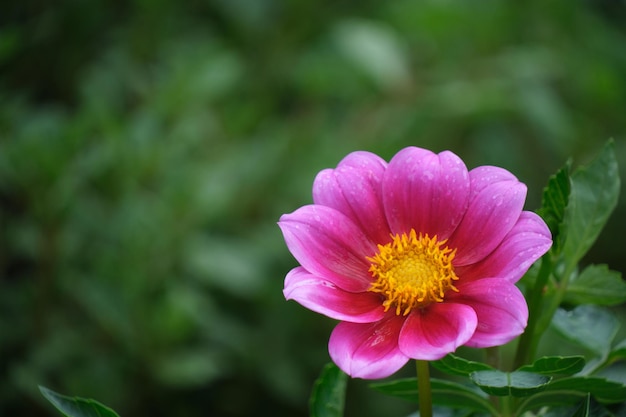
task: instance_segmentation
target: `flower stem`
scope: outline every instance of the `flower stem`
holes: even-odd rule
[[[527,326],[525,332],[521,335],[514,360],[514,368],[517,368],[525,364],[530,360],[534,358],[535,352],[537,348],[539,335],[537,333],[537,327],[539,320],[542,315],[542,303],[543,293],[552,270],[551,254],[549,253],[542,257],[541,266],[533,288],[528,296],[528,300],[529,316]]]
[[[501,409],[500,409],[502,417],[509,417],[513,416],[513,414],[511,408],[511,403],[512,397],[510,396],[502,396],[504,397],[500,397],[501,401]]]
[[[418,385],[419,412],[421,417],[432,417],[432,402],[431,387],[429,369],[429,361],[416,360],[416,365]]]

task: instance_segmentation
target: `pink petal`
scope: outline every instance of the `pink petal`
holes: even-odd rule
[[[356,323],[369,323],[382,319],[385,314],[380,295],[370,292],[353,293],[345,291],[328,281],[311,274],[301,267],[296,267],[289,272],[285,279],[285,287],[283,291],[286,299],[293,299],[306,308],[334,319],[348,321]]]
[[[389,313],[386,318],[378,322],[363,324],[342,322],[337,325],[330,336],[329,345],[329,352],[332,359],[340,369],[353,377],[372,379],[384,378],[394,373],[407,363],[408,357],[401,352],[398,347],[398,335],[404,321],[404,317]]]
[[[494,170],[481,170],[475,169],[470,172],[471,184],[479,184],[480,190],[472,193],[474,197],[470,202],[465,216],[448,242],[448,246],[458,250],[454,261],[455,266],[467,265],[482,260],[497,247],[508,233],[514,226],[519,218],[522,211],[526,195],[526,185],[516,180],[505,180],[487,184],[489,177],[481,176]]]
[[[472,308],[462,304],[444,302],[431,304],[425,311],[414,311],[410,313],[400,333],[399,344],[400,350],[410,358],[424,360],[437,360],[449,353],[454,352],[459,346],[463,345],[472,337],[477,325],[477,317]]]
[[[422,148],[410,147],[402,150],[395,155],[390,162],[383,180],[383,195],[385,210],[390,228],[394,234],[408,232],[412,227],[417,232],[427,233],[431,236],[437,235],[441,240],[448,238],[460,222],[467,207],[469,192],[469,180],[467,168],[459,157],[448,151],[436,154]]]
[[[336,169],[327,169],[320,172],[315,179],[313,187],[313,195],[314,203],[334,208],[349,217],[367,233],[374,242],[380,243],[387,242],[390,238],[390,232],[386,219],[382,203],[382,180],[387,164],[383,159],[372,153],[361,151],[348,154],[339,164]]]
[[[523,295],[515,285],[505,279],[495,278],[487,278],[475,281],[461,282],[458,286],[459,292],[450,295],[448,299],[452,302],[463,303],[470,307],[476,312],[478,323],[474,334],[467,344],[469,346],[482,348],[496,346],[507,343],[522,333],[526,327],[528,316],[528,309]]]
[[[372,278],[368,271],[370,264],[366,259],[377,251],[376,246],[353,221],[338,211],[328,207],[316,205],[310,205],[302,207],[290,214],[283,215],[278,223],[282,231],[287,245],[291,253],[306,270],[315,275],[331,282],[346,291],[357,292],[365,291],[369,288]]]
[[[471,170],[470,173],[471,182],[470,199],[472,199],[481,191],[486,187],[494,183],[505,181],[511,181],[518,182],[518,179],[509,171],[503,168],[486,165],[477,167]]]
[[[497,249],[480,262],[464,267],[456,268],[456,272],[464,280],[470,280],[491,277],[503,278],[513,283],[517,282],[526,272],[534,262],[549,250],[552,244],[550,231],[544,221],[537,214],[527,211],[523,211],[514,227],[506,236]]]

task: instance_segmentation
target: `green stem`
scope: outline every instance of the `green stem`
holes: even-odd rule
[[[531,358],[534,358],[538,343],[539,334],[537,334],[537,325],[542,314],[542,301],[544,290],[548,281],[552,269],[551,254],[549,253],[542,257],[541,265],[534,287],[528,297],[529,318],[525,331],[520,338],[514,362],[514,369],[526,364]]]
[[[544,309],[535,327],[535,334],[540,335],[544,333],[551,323],[554,315],[561,304],[565,295],[571,277],[573,273],[573,267],[568,269],[567,269],[561,278],[557,278],[557,283],[547,305],[547,309]],[[536,337],[530,351],[536,353],[539,337]]]
[[[416,360],[416,364],[418,387],[419,409],[420,417],[432,417],[432,403],[431,386],[429,370],[429,361]]]
[[[513,416],[512,410],[512,406],[511,402],[512,398],[511,396],[504,396],[499,398],[501,398],[500,408],[501,416],[504,417],[509,417]]]

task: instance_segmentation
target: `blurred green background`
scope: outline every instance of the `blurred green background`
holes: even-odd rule
[[[529,186],[527,209],[537,209],[546,179],[572,156],[576,164],[588,161],[609,137],[614,138],[622,170],[626,165],[626,2],[618,0],[495,1],[469,2],[457,0],[396,1],[162,0],[55,0],[3,1],[0,14],[0,416],[56,416],[37,390],[38,383],[65,394],[94,398],[116,409],[123,416],[306,416],[310,386],[327,359],[327,340],[333,322],[282,298],[283,275],[296,264],[286,248],[276,223],[280,215],[310,202],[313,177],[321,169],[333,166],[349,151],[364,149],[388,158],[407,145],[453,150],[471,167],[490,163],[508,168]],[[623,250],[626,209],[624,198],[588,259],[626,271]],[[411,407],[366,391],[364,381],[350,381],[347,416],[407,415]]]

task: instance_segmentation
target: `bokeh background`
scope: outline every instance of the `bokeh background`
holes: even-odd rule
[[[547,178],[572,157],[575,164],[587,162],[613,137],[623,173],[626,161],[626,3],[622,0],[481,1],[441,0],[410,1],[148,0],[13,0],[0,4],[0,416],[56,416],[36,388],[40,384],[62,393],[98,399],[125,416],[306,416],[310,386],[327,359],[326,342],[334,323],[282,298],[283,275],[296,264],[284,245],[276,222],[281,214],[311,202],[311,184],[318,170],[334,166],[349,151],[365,149],[389,158],[402,147],[416,145],[439,151],[451,148],[471,167],[490,163],[508,168],[529,186],[527,209],[537,209]],[[586,261],[607,263],[614,269],[625,271],[623,236],[626,208],[624,198]],[[364,381],[350,381],[347,416],[407,415],[412,407],[367,391]]]

